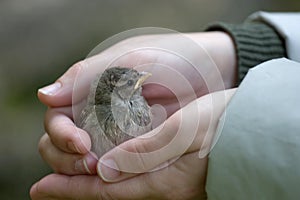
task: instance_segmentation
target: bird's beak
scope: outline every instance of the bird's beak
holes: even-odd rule
[[[134,90],[135,90],[141,86],[145,81],[145,80],[151,76],[152,76],[152,74],[148,72],[141,72],[139,73],[141,76],[138,80],[134,88]]]

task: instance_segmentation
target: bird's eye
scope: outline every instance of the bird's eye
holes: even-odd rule
[[[132,86],[134,82],[132,81],[134,80],[128,80],[127,83],[128,86]]]

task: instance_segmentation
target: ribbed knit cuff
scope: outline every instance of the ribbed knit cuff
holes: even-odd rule
[[[257,22],[248,22],[243,24],[237,25],[230,24],[219,22],[221,23],[216,23],[209,26],[205,31],[224,31],[228,33],[232,38],[235,44],[236,51],[237,55],[238,67],[239,83],[243,80],[249,69],[261,63],[271,59],[285,57],[286,55],[285,47],[283,41],[273,28],[263,23]]]

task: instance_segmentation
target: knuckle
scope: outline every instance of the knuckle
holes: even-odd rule
[[[101,190],[98,188],[103,188],[103,180],[96,178],[97,179],[93,179],[93,184],[91,184],[92,186],[92,191],[94,191],[91,195],[90,199],[101,200],[113,200],[120,199],[115,197],[114,196],[111,190],[107,190],[105,189]]]
[[[49,163],[54,172],[62,174],[68,174],[66,170],[65,171],[66,165],[66,163],[56,160],[54,160],[50,163]]]
[[[44,155],[46,148],[47,150],[46,144],[47,146],[47,141],[49,140],[49,136],[45,133],[41,138],[38,145],[38,150],[41,155]]]
[[[61,159],[56,159],[57,157],[57,153],[48,135],[46,134],[44,134],[40,140],[38,146],[38,150],[41,156],[46,163],[48,163],[53,170],[58,173],[61,173],[65,167],[65,163],[60,160]]]
[[[52,109],[50,109],[48,108],[45,114],[44,121],[44,127],[46,132],[49,132],[49,123],[51,119],[52,113]]]
[[[134,152],[141,153],[145,153],[149,152],[147,145],[145,142],[139,141],[138,140],[133,143]]]
[[[137,161],[137,165],[138,165],[141,172],[145,172],[149,170],[150,170],[151,166],[147,160],[149,160],[146,158],[148,158],[146,153],[148,153],[150,152],[147,144],[143,142],[134,142],[134,145],[132,145],[133,149],[133,152],[135,152],[137,157],[136,156]]]
[[[75,157],[75,155],[71,155],[61,154],[57,156],[55,157],[57,158],[53,159],[53,160],[51,164],[50,164],[53,169],[56,173],[59,173],[69,175],[75,175],[78,170],[76,167],[75,163],[75,159],[72,157]],[[60,158],[62,159],[57,159]]]
[[[82,68],[85,64],[84,61],[80,60],[82,61],[77,62],[70,67],[67,71],[61,78],[65,76],[75,77],[77,74]],[[60,78],[59,79],[60,81]]]

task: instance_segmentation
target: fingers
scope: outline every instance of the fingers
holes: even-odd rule
[[[144,182],[143,177],[137,177],[137,179],[127,180],[129,181],[113,184],[109,184],[104,182],[97,176],[89,176],[83,175],[75,176],[71,176],[52,174],[45,177],[37,183],[33,185],[30,191],[30,195],[33,200],[66,199],[95,199],[99,200],[112,199],[144,199],[149,196],[150,189],[146,183]]]
[[[84,155],[78,154],[72,154],[64,152],[59,149],[55,146],[54,146],[49,137],[47,134],[44,134],[40,141],[39,146],[39,151],[42,157],[50,166],[56,173],[60,173],[68,175],[87,174],[95,174],[96,172],[96,165],[98,160],[96,156],[97,155],[91,154],[93,153],[88,153]]]
[[[45,161],[50,165],[55,172],[60,173],[72,175],[79,174],[95,174],[96,172],[97,157],[89,152],[91,145],[90,137],[86,132],[81,129],[77,128],[71,119],[72,111],[70,107],[62,107],[60,108],[49,108],[46,113],[45,122],[45,128],[48,134],[45,134],[41,139],[39,145],[39,149],[40,153]]]
[[[82,66],[83,65],[79,62],[68,69],[66,73],[61,76],[56,82],[52,84],[42,88],[38,90],[38,97],[40,101],[47,105],[52,107],[70,105],[72,102],[72,93],[76,77],[77,77],[78,73],[80,73]]]
[[[30,195],[33,200],[54,199],[97,199],[101,200],[110,199],[179,199],[183,198],[188,199],[205,199],[205,182],[207,166],[207,158],[203,159],[199,159],[197,156],[197,151],[183,156],[167,168],[154,172],[146,173],[124,181],[115,183],[107,183],[103,181],[97,176],[87,176],[83,175],[75,176],[71,176],[52,174],[45,177],[37,183],[33,185],[30,191]]]
[[[97,191],[100,190],[99,178],[95,176],[83,176],[85,175],[77,176],[70,176],[54,174],[50,174],[44,178],[34,185],[32,187],[30,191],[30,195],[33,200],[60,199],[97,199]]]
[[[63,151],[71,153],[76,153],[83,154],[88,153],[91,147],[91,143],[89,135],[83,130],[79,128],[77,128],[73,121],[70,118],[71,108],[69,106],[64,108],[49,108],[46,113],[45,120],[45,129],[51,139],[52,143],[58,148]]]
[[[166,165],[170,160],[175,159],[185,153],[200,150],[205,153],[204,157],[209,153],[210,145],[217,128],[219,119],[231,97],[234,93],[234,90],[230,90],[225,92],[223,91],[207,95],[189,104],[182,109],[178,111],[173,115],[163,124],[157,128],[141,137],[135,138],[124,143],[110,151],[101,158],[98,164],[97,171],[103,180],[110,182],[120,181],[136,175],[142,173],[150,171],[160,166]]]
[[[126,49],[118,48],[110,48],[110,51],[105,51],[92,57],[90,57],[75,64],[71,67],[59,78],[53,83],[38,90],[38,97],[42,103],[51,107],[55,107],[66,106],[77,103],[86,98],[89,93],[91,83],[97,75],[102,73],[106,69],[113,59],[117,58],[125,52],[126,52]],[[126,56],[125,55],[126,59],[119,61],[117,66],[128,66],[129,64],[128,59],[133,57],[131,56]]]
[[[57,107],[66,106],[77,103],[86,98],[89,92],[91,82],[95,79],[96,75],[101,73],[105,70],[107,62],[107,58],[102,55],[98,55],[81,61],[75,64],[71,67],[59,78],[54,83],[44,87],[38,90],[38,96],[41,102],[51,107]]]

